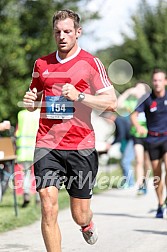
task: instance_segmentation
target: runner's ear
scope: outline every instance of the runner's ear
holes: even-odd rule
[[[81,35],[82,31],[82,27],[79,27],[76,32],[76,39],[78,39]]]

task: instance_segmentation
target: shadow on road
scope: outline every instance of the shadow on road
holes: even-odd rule
[[[138,230],[134,230],[134,231],[146,233],[155,234],[163,235],[167,235],[167,232],[163,231],[147,230],[143,230],[137,229]]]
[[[134,215],[123,213],[102,213],[94,212],[94,215],[99,215],[112,216],[121,217],[119,216],[124,217],[126,217],[140,219],[153,219],[151,218],[156,219],[154,217],[150,216],[151,217],[147,216],[144,216]]]

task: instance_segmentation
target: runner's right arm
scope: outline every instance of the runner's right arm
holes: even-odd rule
[[[37,92],[37,90],[38,89],[34,88],[31,90],[27,91],[23,98],[24,107],[27,108],[28,111],[32,112],[36,110],[36,109],[40,107],[41,103],[42,96],[43,92],[41,91],[42,92]]]

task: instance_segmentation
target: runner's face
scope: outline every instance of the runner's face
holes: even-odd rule
[[[77,47],[77,39],[80,35],[81,31],[81,28],[75,29],[74,26],[74,22],[72,19],[68,18],[67,19],[58,21],[54,23],[54,35],[57,46],[60,53],[67,53],[71,52],[72,55],[75,51]]]
[[[155,73],[153,76],[152,82],[153,86],[153,89],[157,92],[159,93],[160,92],[164,90],[165,88],[166,83],[165,74],[160,72],[159,73]]]

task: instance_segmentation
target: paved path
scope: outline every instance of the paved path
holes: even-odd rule
[[[99,241],[93,246],[86,244],[77,225],[72,220],[69,209],[61,211],[59,215],[59,221],[63,239],[62,242],[62,252],[113,252],[151,252],[155,251],[158,252],[167,251],[167,219],[156,219],[154,218],[157,205],[156,196],[150,182],[149,193],[145,196],[136,196],[136,192],[135,189],[120,190],[113,189],[105,192],[99,195],[95,195],[92,200],[92,208],[94,212],[94,219],[97,224],[99,232]],[[0,252],[46,252],[40,232],[40,222],[37,222],[32,225],[2,234],[0,236]]]

